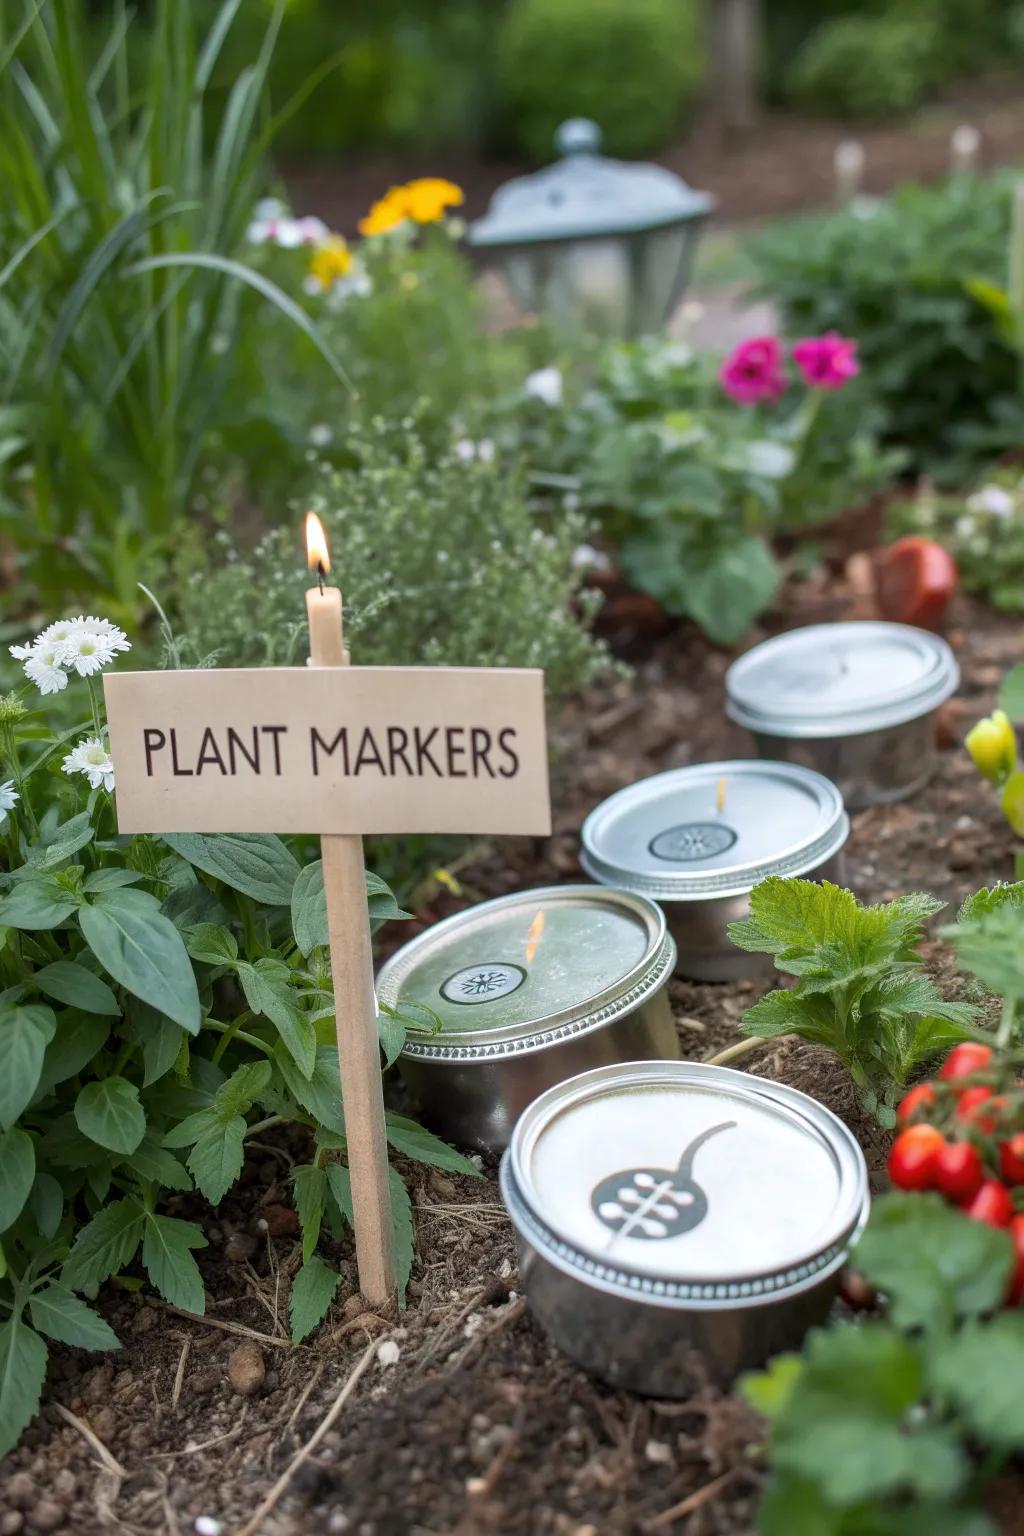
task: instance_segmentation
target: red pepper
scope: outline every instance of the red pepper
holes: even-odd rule
[[[938,1154],[945,1145],[945,1140],[938,1130],[929,1125],[919,1124],[910,1126],[900,1132],[892,1146],[887,1165],[892,1183],[903,1190],[922,1190],[932,1188],[935,1182],[935,1165]]]
[[[1018,1132],[1000,1145],[1000,1171],[1005,1182],[1012,1185],[1024,1184],[1024,1132]]]
[[[935,1103],[936,1093],[931,1083],[921,1083],[910,1089],[900,1102],[896,1112],[898,1121],[902,1123],[911,1120],[917,1111],[925,1109]]]
[[[965,1204],[973,1199],[984,1181],[985,1174],[981,1156],[973,1143],[963,1142],[946,1142],[935,1156],[935,1185],[952,1203]]]
[[[940,1080],[949,1080],[971,1075],[988,1067],[992,1057],[992,1049],[987,1045],[977,1042],[962,1042],[951,1051],[939,1073]]]
[[[940,624],[957,585],[957,567],[948,551],[934,540],[921,536],[906,536],[878,552],[875,564],[876,587],[879,606],[884,618],[927,628],[935,628]]]
[[[1008,1227],[1014,1214],[1013,1202],[1009,1191],[1003,1183],[996,1179],[987,1179],[982,1184],[973,1198],[965,1208],[965,1214],[975,1220],[984,1222],[995,1227]]]
[[[985,1135],[992,1135],[997,1128],[1002,1110],[1005,1106],[1005,1099],[1001,1096],[993,1095],[991,1089],[979,1085],[965,1090],[960,1096],[955,1112],[955,1117]],[[987,1105],[985,1112],[980,1109],[982,1105]]]

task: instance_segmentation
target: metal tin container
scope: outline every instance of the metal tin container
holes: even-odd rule
[[[658,906],[639,895],[582,884],[534,889],[489,901],[443,920],[404,946],[380,970],[377,986],[379,1000],[393,1006],[409,1001],[427,1004],[442,1020],[438,1034],[409,1037],[397,1064],[425,1117],[452,1142],[485,1150],[503,1150],[519,1114],[543,1091],[591,1067],[636,1059],[678,1058],[679,1046],[665,988],[675,962],[675,947]]]
[[[750,890],[769,875],[840,879],[840,854],[850,829],[840,791],[823,776],[798,765],[743,760],[690,766],[662,773],[623,789],[596,807],[583,824],[581,864],[594,879],[659,901],[678,949],[678,973],[702,981],[725,981],[764,973],[771,966],[766,957],[738,950],[728,939],[727,923],[748,916]]]
[[[754,647],[731,665],[726,676],[727,714],[752,732],[760,757],[798,762],[820,771],[838,785],[850,810],[906,798],[927,782],[935,767],[936,710],[959,686],[959,669],[948,643],[934,634],[908,626],[884,622],[858,621],[806,627],[785,633]]]
[[[694,1351],[701,1369],[722,1384],[780,1351],[798,1347],[806,1330],[826,1317],[850,1243],[864,1226],[870,1205],[864,1156],[849,1129],[818,1101],[784,1085],[701,1063],[670,1061],[613,1066],[591,1071],[546,1092],[521,1116],[501,1166],[501,1191],[517,1234],[521,1276],[533,1312],[556,1344],[584,1368],[618,1387],[663,1397],[686,1397],[694,1387]]]

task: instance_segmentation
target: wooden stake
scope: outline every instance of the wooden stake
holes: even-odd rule
[[[355,1229],[356,1254],[360,1289],[367,1302],[380,1305],[390,1299],[398,1288],[389,1187],[388,1158],[362,837],[358,835],[324,835],[321,840],[336,1016],[336,1028]],[[307,591],[310,638],[310,665],[318,667],[344,666],[350,661],[343,642],[342,595],[337,587],[320,587]]]

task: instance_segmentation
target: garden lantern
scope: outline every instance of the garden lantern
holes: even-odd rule
[[[673,312],[688,281],[699,234],[714,204],[710,197],[689,187],[679,176],[659,166],[616,161],[600,155],[601,133],[595,122],[578,118],[562,123],[554,139],[561,159],[538,173],[513,180],[496,190],[486,215],[469,227],[468,242],[479,252],[496,254],[515,298],[526,309],[607,334],[636,335],[659,331]]]

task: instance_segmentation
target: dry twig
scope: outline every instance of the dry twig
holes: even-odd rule
[[[737,1469],[732,1468],[647,1522],[644,1527],[645,1531],[652,1534],[661,1531],[692,1513],[712,1498],[730,1481],[735,1477]]]
[[[191,1345],[191,1336],[186,1336],[180,1354],[173,1385],[171,1399],[171,1408],[172,1412],[177,1410],[183,1385],[185,1368]]]
[[[254,1339],[271,1347],[291,1349],[290,1340],[277,1337],[263,1333],[244,1325],[203,1315],[194,1314],[165,1302],[157,1303],[161,1309],[201,1326],[211,1327],[226,1332]]]

